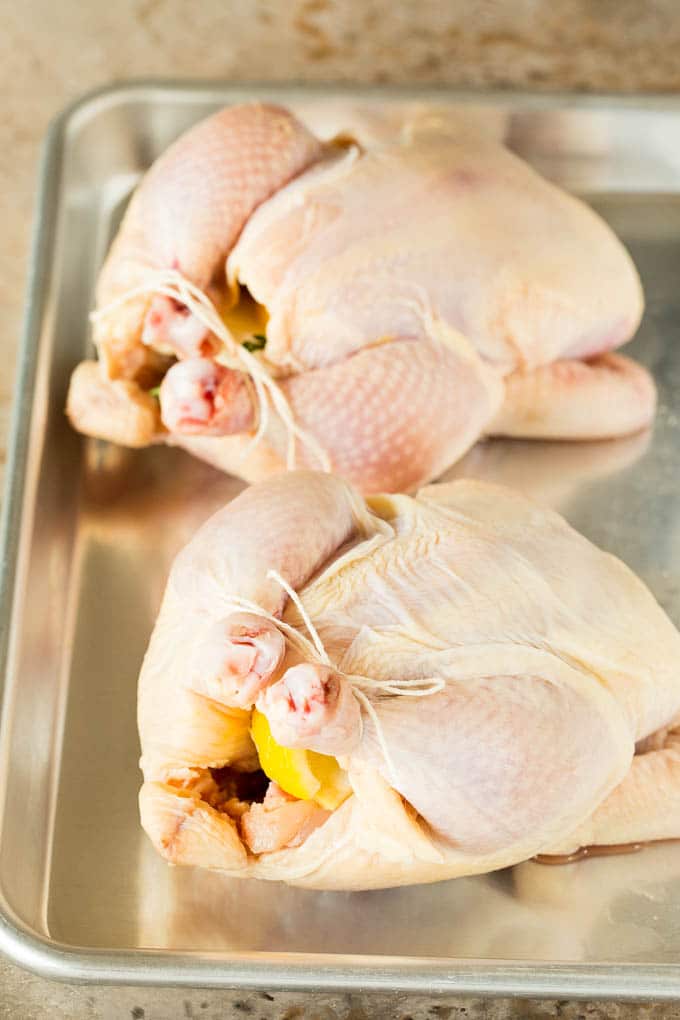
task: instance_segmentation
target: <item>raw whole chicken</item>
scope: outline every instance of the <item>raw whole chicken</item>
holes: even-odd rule
[[[139,714],[144,782],[140,797],[142,825],[168,861],[220,869],[234,876],[268,878],[316,888],[356,889],[425,882],[496,869],[542,854],[568,853],[583,845],[622,844],[680,836],[680,770],[674,721],[680,710],[680,636],[645,586],[619,560],[598,550],[556,514],[503,487],[473,480],[444,483],[407,495],[364,497],[337,475],[292,471],[252,486],[206,523],[175,560],[140,677]]]
[[[386,138],[378,130],[367,149],[345,141],[322,143],[286,110],[252,103],[226,109],[194,127],[155,163],[137,190],[99,278],[94,335],[100,362],[83,362],[74,373],[68,400],[68,415],[79,430],[134,447],[161,441],[180,445],[219,467],[254,481],[294,465],[334,470],[365,492],[410,490],[441,474],[483,434],[570,439],[607,438],[636,432],[651,423],[655,404],[654,385],[644,369],[612,351],[633,336],[644,308],[640,283],[631,259],[609,228],[591,209],[546,181],[499,143],[496,130],[475,130],[469,123],[424,116]]]

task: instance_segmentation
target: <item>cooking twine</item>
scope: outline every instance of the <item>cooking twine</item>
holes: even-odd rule
[[[277,627],[292,646],[305,657],[328,667],[346,678],[352,685],[354,694],[375,726],[377,738],[394,787],[397,782],[397,772],[378,715],[366,692],[370,690],[397,696],[424,697],[438,693],[445,688],[445,681],[440,678],[419,678],[388,680],[379,680],[359,674],[348,674],[339,669],[331,659],[299,595],[277,571],[270,569],[266,576],[280,585],[296,607],[308,632],[309,637],[301,633],[289,623],[278,618],[250,600],[235,596],[229,598],[229,609],[248,612],[265,619]]]
[[[220,353],[220,362],[233,369],[248,374],[254,387],[259,414],[258,426],[254,436],[243,452],[243,458],[259,444],[266,432],[270,418],[270,400],[284,425],[286,432],[286,467],[290,470],[296,467],[296,444],[298,440],[311,451],[323,471],[330,472],[332,467],[329,455],[310,433],[297,424],[290,405],[280,388],[260,360],[233,338],[208,295],[174,268],[149,272],[143,284],[130,289],[102,307],[91,312],[90,320],[96,323],[110,315],[121,306],[137,297],[151,293],[162,294],[186,306],[194,316],[224,344],[225,351]]]

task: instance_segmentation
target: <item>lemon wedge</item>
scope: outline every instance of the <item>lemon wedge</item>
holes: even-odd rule
[[[312,752],[305,752],[314,758],[313,768],[315,773],[321,780],[321,786],[313,798],[321,807],[331,811],[340,806],[352,793],[352,789],[347,774],[339,765],[335,758]]]
[[[347,776],[334,757],[307,750],[286,748],[274,741],[267,718],[255,708],[251,721],[251,734],[257,750],[261,768],[269,778],[278,784],[284,791],[301,800],[313,800],[326,810],[335,810],[352,792]]]

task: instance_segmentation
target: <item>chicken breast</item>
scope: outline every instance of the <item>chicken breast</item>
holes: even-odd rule
[[[140,678],[139,715],[144,783],[140,796],[142,825],[168,861],[221,869],[234,876],[274,879],[316,888],[359,889],[431,881],[500,868],[537,855],[575,850],[583,843],[612,844],[679,836],[676,718],[680,710],[680,636],[644,585],[617,559],[596,549],[556,514],[501,486],[464,480],[423,489],[417,497],[380,495],[368,499],[334,475],[298,472],[271,479],[242,493],[201,528],[175,561]],[[336,807],[303,783],[332,764]]]
[[[630,434],[649,426],[655,407],[654,385],[644,369],[612,351],[633,336],[644,308],[640,282],[628,253],[603,221],[587,206],[546,181],[500,143],[492,130],[462,128],[438,114],[390,137],[383,125],[365,150],[348,142],[323,145],[286,111],[254,105],[226,110],[193,129],[154,165],[136,193],[100,278],[95,339],[100,351],[99,378],[91,367],[74,373],[67,409],[77,429],[131,445],[168,441],[252,482],[295,465],[334,470],[365,492],[411,490],[443,473],[484,434],[567,439],[599,439]],[[146,396],[163,379],[151,429]]]

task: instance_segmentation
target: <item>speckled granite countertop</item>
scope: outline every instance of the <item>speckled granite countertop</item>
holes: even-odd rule
[[[303,996],[292,992],[238,992],[185,989],[161,989],[61,986],[3,967],[0,971],[0,1018],[10,1020],[159,1020],[630,1020],[680,1020],[680,1005],[660,1004],[629,1005],[559,1001],[499,1000],[463,999],[451,997],[436,999],[420,996],[400,996],[345,994],[324,994]]]
[[[184,0],[119,0],[115,3],[41,0],[23,4],[0,0],[0,73],[6,113],[0,121],[0,301],[3,311],[0,339],[4,366],[0,374],[0,475],[4,464],[17,342],[19,336],[38,148],[50,117],[69,101],[98,85],[134,77],[184,77],[241,80],[309,80],[446,82],[457,86],[629,91],[680,91],[680,4],[671,0],[478,0],[317,0],[205,0],[189,6]],[[548,1003],[329,995],[304,997],[293,993],[244,993],[66,986],[42,980],[0,960],[0,1016],[21,1020],[46,1017],[157,1020],[241,1017],[334,1020],[454,1018],[560,1018],[571,1020],[601,1017],[680,1018],[680,1007],[664,1005],[629,1006],[558,1002]]]

